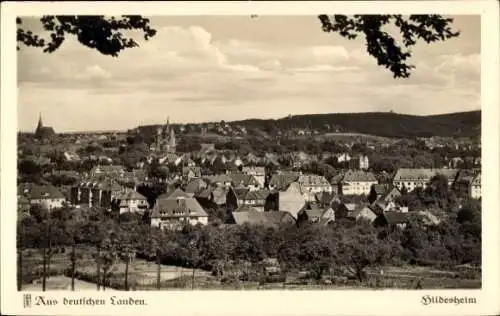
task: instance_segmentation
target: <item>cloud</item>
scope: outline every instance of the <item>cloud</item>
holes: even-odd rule
[[[101,66],[97,65],[93,65],[91,66],[87,66],[83,72],[82,73],[78,73],[75,75],[75,79],[80,80],[106,80],[111,78],[113,76],[108,71],[104,70]]]
[[[298,34],[294,40],[284,43],[280,37],[257,40],[236,39],[232,36],[220,37],[221,32],[210,31],[210,26],[194,24],[160,26],[156,36],[148,42],[140,41],[140,47],[123,51],[118,58],[101,55],[70,38],[53,54],[44,54],[33,48],[24,48],[19,53],[19,127],[31,130],[40,110],[45,119],[58,130],[105,129],[129,128],[141,124],[159,123],[168,115],[180,122],[239,119],[250,117],[282,117],[288,114],[373,111],[387,110],[417,114],[439,113],[479,108],[480,98],[480,54],[457,54],[455,50],[449,49],[424,59],[414,56],[410,62],[417,66],[409,79],[394,80],[391,73],[377,65],[373,57],[369,56],[362,42],[337,42],[328,37],[322,42],[306,43],[307,36]],[[65,121],[60,123],[61,112],[65,114]]]

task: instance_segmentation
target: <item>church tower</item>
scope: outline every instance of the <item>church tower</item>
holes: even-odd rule
[[[39,113],[39,118],[37,127],[35,132],[40,131],[43,126],[41,113]]]
[[[169,151],[175,153],[176,151],[176,141],[175,132],[173,128],[171,128],[169,137],[168,144]]]

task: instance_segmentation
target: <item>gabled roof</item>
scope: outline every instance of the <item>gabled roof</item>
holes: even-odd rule
[[[348,212],[348,217],[354,218],[356,219],[360,217],[370,217],[373,219],[375,219],[377,215],[372,209],[366,206],[362,206],[364,207],[360,207]]]
[[[381,197],[385,203],[396,198],[402,195],[398,188],[396,187],[392,187],[386,194]]]
[[[343,182],[377,182],[377,180],[374,175],[370,172],[349,170],[344,176],[343,178]]]
[[[385,212],[380,216],[384,216],[387,222],[387,223],[392,225],[395,224],[399,224],[406,223],[408,220],[408,213],[406,213],[390,211],[391,212]]]
[[[302,211],[308,215],[306,216],[310,219],[315,218],[321,218],[329,208],[324,208],[313,207],[310,209],[306,209]]]
[[[232,188],[232,192],[233,191],[235,195],[238,200],[243,199],[244,199],[249,191],[249,189],[242,187],[238,187],[236,188]]]
[[[159,196],[158,199],[174,199],[180,197],[189,198],[193,196],[192,194],[184,192],[184,191],[178,188],[173,191],[169,192],[168,192]]]
[[[288,173],[274,174],[270,180],[269,185],[274,187],[278,189],[279,190],[284,190],[288,188],[291,183],[297,181],[299,178],[300,174],[295,172],[291,173]]]
[[[205,178],[206,180],[212,183],[230,183],[232,182],[232,178],[229,176],[225,174],[219,174],[221,175],[207,176]]]
[[[332,184],[336,184],[341,183],[344,177],[344,173],[342,172],[337,174],[332,177],[331,182]]]
[[[259,190],[249,191],[244,198],[246,200],[266,200],[270,193],[270,191],[265,189],[263,189]]]
[[[434,176],[440,174],[446,176],[450,182],[451,181],[454,180],[458,172],[458,169],[436,169],[420,168],[416,169],[400,168],[396,173],[395,178],[394,176],[394,181],[428,181]]]
[[[258,187],[259,183],[256,178],[252,175],[238,173],[233,174],[228,175],[230,179],[231,177],[231,182],[234,186],[241,185],[245,186],[254,185]]]
[[[134,190],[129,190],[127,191],[117,195],[116,199],[121,200],[148,200],[143,195]]]
[[[330,184],[324,176],[316,175],[300,175],[297,181],[297,182],[303,186],[330,186]]]
[[[279,192],[279,207],[280,211],[285,211],[291,214],[295,218],[297,218],[297,214],[306,206],[306,202],[300,190],[295,187],[299,185],[297,183],[293,183],[288,190]]]
[[[63,199],[65,198],[61,191],[56,187],[52,185],[47,185],[27,184],[23,184],[18,187],[18,194],[24,196],[29,199]]]
[[[315,194],[315,198],[318,203],[323,204],[330,204],[336,196],[336,194],[332,192],[320,192]]]

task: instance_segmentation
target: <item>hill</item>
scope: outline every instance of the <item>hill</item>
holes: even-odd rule
[[[274,120],[251,119],[231,122],[230,124],[245,126],[247,128],[257,128],[267,132],[271,130],[279,130],[284,131],[292,129],[315,129],[322,133],[329,132],[342,132],[367,134],[385,137],[428,137],[432,136],[453,137],[479,137],[481,130],[481,111],[471,111],[438,115],[422,116],[411,115],[388,112],[350,113],[318,114],[296,115]]]

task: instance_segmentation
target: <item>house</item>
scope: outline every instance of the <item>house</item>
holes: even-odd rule
[[[257,190],[261,188],[260,184],[257,180],[253,175],[242,174],[238,173],[233,173],[235,174],[229,174],[228,176],[230,177],[231,181],[231,185],[235,187],[243,187],[248,189],[249,190]]]
[[[267,199],[270,193],[268,190],[264,189],[259,189],[261,190],[251,190],[247,192],[243,198],[242,203],[243,201],[243,205],[250,205],[259,211],[264,211],[265,209]]]
[[[143,212],[149,207],[148,203],[147,198],[142,195],[134,190],[129,189],[125,189],[122,193],[117,195],[114,199],[116,204],[119,209],[120,214],[128,212],[132,213]]]
[[[226,204],[227,208],[229,211],[233,211],[244,204],[244,200],[246,195],[249,191],[249,189],[242,187],[230,187],[227,192],[226,197]]]
[[[247,165],[254,165],[258,164],[260,159],[254,154],[250,152],[244,157],[244,161],[245,161]]]
[[[112,179],[107,179],[103,180],[97,179],[88,179],[72,187],[71,189],[70,198],[71,204],[76,205],[86,205],[90,207],[99,206],[108,209],[112,208],[112,203],[115,197],[123,191],[125,188],[116,181]]]
[[[195,225],[199,224],[204,225],[208,225],[208,215],[195,198],[178,196],[174,197],[168,197],[158,198],[151,212],[151,226],[163,229],[180,229],[185,225]]]
[[[158,197],[158,199],[174,199],[180,197],[186,198],[190,198],[194,196],[194,194],[188,193],[184,191],[179,188],[177,188],[169,192],[163,194]]]
[[[457,168],[461,167],[464,163],[464,160],[460,157],[454,157],[450,159],[448,164],[449,168]]]
[[[372,185],[377,184],[378,182],[374,175],[370,172],[349,170],[350,171],[346,172],[341,181],[339,191],[344,195],[369,195]]]
[[[300,222],[305,221],[313,223],[318,223],[327,224],[331,222],[335,221],[335,215],[334,210],[330,207],[317,207],[313,206],[312,208],[306,209],[301,210],[297,215],[297,221]]]
[[[225,174],[220,174],[222,175],[209,176],[205,176],[204,178],[207,182],[216,186],[224,187],[228,187],[232,185],[233,180],[230,176]]]
[[[368,196],[368,202],[371,204],[386,194],[387,194],[388,190],[388,185],[386,184],[373,184],[370,190],[370,192]]]
[[[304,198],[308,201],[315,201],[315,193],[325,192],[332,193],[332,187],[331,185],[324,176],[314,175],[300,175],[297,181],[301,187],[304,194]]]
[[[199,178],[195,178],[188,182],[184,188],[184,191],[187,193],[196,194],[201,192],[208,188],[208,185],[203,179]]]
[[[27,183],[18,185],[18,196],[22,196],[28,200],[30,205],[40,205],[47,208],[49,210],[61,208],[65,205],[66,199],[61,191],[56,187],[52,185],[41,185],[30,183]]]
[[[401,196],[401,192],[395,187],[389,188],[389,186],[383,185],[384,186],[378,185],[373,185],[368,200],[371,205],[373,210],[377,212],[381,212],[386,211],[390,209],[396,208],[396,201],[397,197]],[[374,201],[373,198],[377,198]]]
[[[298,214],[301,210],[305,208],[306,204],[300,185],[296,182],[292,182],[289,186],[285,191],[280,191],[278,195],[278,207],[280,211],[285,211],[289,213],[296,219]]]
[[[118,165],[99,165],[95,167],[90,171],[90,175],[91,177],[104,176],[121,176],[124,174],[125,170],[124,166]]]
[[[470,190],[470,196],[475,199],[479,199],[482,197],[481,186],[481,173],[478,173],[475,177],[471,183]]]
[[[264,187],[266,171],[265,173],[265,167],[260,167],[246,166],[242,168],[242,173],[247,175],[251,175],[255,177],[255,179],[259,182],[260,186],[260,187]]]
[[[232,215],[235,224],[240,225],[246,224],[255,225],[259,225],[267,227],[275,227],[283,225],[294,225],[296,221],[294,217],[290,214],[286,212],[282,211],[278,211],[262,212],[255,210],[249,209],[251,210],[237,212],[233,212]]]
[[[377,215],[373,210],[366,206],[359,206],[361,207],[357,207],[347,213],[347,218],[357,221],[364,220],[370,221],[368,222],[372,223],[376,220],[377,216]]]
[[[66,150],[63,154],[65,160],[68,161],[79,161],[81,160],[79,156],[75,153],[67,151]]]
[[[458,174],[458,169],[427,169],[423,168],[417,169],[410,169],[400,168],[397,172],[393,180],[393,184],[401,191],[404,187],[408,192],[412,191],[418,187],[425,189],[432,178],[437,175],[443,175],[448,179],[448,183],[451,188]]]
[[[420,211],[416,213],[421,222],[426,226],[433,226],[438,225],[441,221],[437,216],[428,211]]]
[[[359,169],[362,170],[368,170],[369,168],[369,161],[368,156],[364,155],[360,155],[359,158]]]
[[[472,170],[465,169],[461,169],[458,173],[458,174],[454,183],[453,184],[453,190],[458,193],[462,193],[463,195],[467,195],[471,196],[471,192],[472,184],[473,181],[476,176]]]
[[[281,172],[283,173],[278,173],[273,175],[270,180],[268,185],[270,190],[274,190],[283,191],[287,189],[290,185],[291,183],[296,182],[297,182],[300,176],[300,172]]]
[[[347,153],[340,153],[342,154],[338,154],[336,155],[338,163],[349,162],[351,160],[351,156]]]
[[[201,168],[198,166],[185,166],[183,167],[182,168],[182,177],[185,181],[189,181],[192,179],[201,177]]]
[[[182,161],[182,157],[180,157],[174,153],[167,153],[167,154],[163,156],[158,159],[158,163],[162,165],[173,165],[178,166]]]
[[[404,229],[409,218],[408,213],[400,212],[385,212],[380,214],[379,214],[373,223],[376,227],[388,226],[393,227],[393,226],[398,227],[402,229]]]
[[[332,201],[336,198],[337,195],[333,192],[320,192],[315,194],[315,200],[318,205],[323,206],[321,207],[331,206]]]

